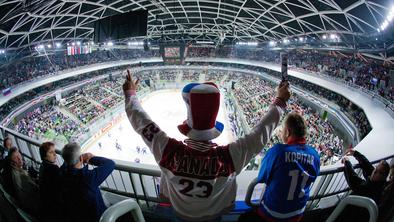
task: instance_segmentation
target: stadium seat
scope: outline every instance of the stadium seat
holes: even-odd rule
[[[369,222],[373,222],[377,221],[378,217],[378,208],[376,204],[372,199],[365,197],[353,195],[350,195],[343,199],[337,206],[333,212],[328,218],[325,222],[334,222],[343,211],[347,205],[352,205],[365,208],[368,210],[370,216],[369,217]]]
[[[114,222],[120,217],[125,214],[129,212],[131,212],[132,216],[133,216],[134,222],[145,222],[142,212],[139,206],[135,201],[131,199],[127,199],[117,203],[108,208],[103,214],[100,219],[100,222]]]

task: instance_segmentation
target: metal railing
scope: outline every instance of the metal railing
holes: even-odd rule
[[[120,195],[124,197],[135,199],[138,205],[150,208],[156,203],[160,203],[159,191],[160,177],[161,173],[159,168],[155,166],[134,163],[122,161],[116,161],[115,169],[109,177],[101,185],[101,189],[112,194]],[[350,190],[345,179],[343,167],[337,167],[333,169],[323,169],[317,179],[311,186],[310,198],[307,204],[307,210],[312,210],[326,205],[326,202],[333,202],[333,197],[335,205],[342,199],[347,196]],[[30,138],[15,131],[0,126],[0,141],[2,141],[6,135],[12,135],[13,143],[17,145],[26,160],[32,161],[37,164],[41,162],[38,149],[39,145],[38,141]],[[254,180],[250,183],[245,202],[251,206],[258,206],[260,198],[254,198],[253,192],[258,180]],[[394,159],[394,155],[381,158],[389,162]],[[58,154],[57,162],[60,166],[62,163],[62,159],[59,154],[61,152],[57,150]],[[356,170],[361,176],[361,172],[358,165],[355,165]],[[380,160],[371,161],[376,165]],[[251,199],[258,200],[257,202]],[[261,195],[256,196],[261,197]]]
[[[322,170],[316,180],[311,185],[310,196],[306,206],[306,210],[312,210],[322,205],[322,201],[324,201],[331,198],[330,202],[335,204],[342,199],[349,195],[350,189],[347,183],[344,173],[344,167],[338,167],[333,169],[327,170]],[[252,195],[256,191],[255,187],[259,184],[257,178],[256,178],[251,181],[248,187],[247,192],[245,196],[245,202],[248,206],[255,207],[260,206],[261,199],[264,193],[264,189],[260,189],[262,192],[259,194]],[[394,155],[392,155],[376,160],[370,162],[375,165],[382,160],[389,162],[394,159]],[[353,166],[356,172],[360,177],[362,174],[359,163]],[[253,201],[253,197],[257,197]],[[328,203],[323,203],[324,205]]]
[[[326,221],[327,222],[334,222],[342,212],[344,210],[346,206],[350,205],[354,205],[360,207],[366,208],[368,210],[369,214],[369,222],[375,222],[378,218],[378,208],[376,204],[372,199],[365,197],[353,195],[350,195],[342,200],[329,217]]]

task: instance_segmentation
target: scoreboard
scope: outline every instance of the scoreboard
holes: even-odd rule
[[[163,60],[165,64],[171,64],[180,65],[184,63],[185,53],[185,44],[182,43],[178,44],[179,43],[175,44],[162,43],[160,46],[160,52],[162,56]]]

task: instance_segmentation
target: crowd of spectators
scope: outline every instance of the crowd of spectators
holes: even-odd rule
[[[317,51],[294,50],[289,52],[289,66],[314,72],[318,72],[356,84],[367,89],[375,92],[391,101],[394,101],[394,88],[390,76],[390,71],[393,67],[384,64],[377,60],[369,59],[357,54],[353,55],[346,55],[339,53],[328,53]],[[61,70],[103,62],[131,59],[155,57],[160,56],[159,51],[155,50],[145,51],[141,49],[129,50],[114,49],[112,50],[98,50],[88,54],[68,56],[63,53],[58,53],[36,57],[30,57],[7,64],[3,65],[0,69],[0,90],[22,82],[29,81],[37,77],[56,73]],[[280,63],[280,55],[278,51],[247,49],[243,49],[236,47],[230,48],[226,47],[226,50],[217,50],[213,48],[190,47],[186,56],[193,57],[222,57],[237,58],[270,62],[276,63]]]
[[[95,156],[90,153],[81,154],[81,147],[75,143],[68,143],[62,150],[62,157],[64,161],[62,166],[57,165],[57,157],[54,143],[50,142],[46,142],[40,145],[39,151],[42,162],[38,171],[36,162],[33,167],[32,162],[24,161],[27,159],[18,148],[12,146],[8,151],[6,157],[0,160],[2,162],[0,170],[0,182],[13,201],[18,206],[18,210],[22,210],[35,220],[44,222],[57,221],[98,221],[107,207],[101,194],[99,187],[113,171],[115,164],[113,160]],[[95,165],[95,169],[90,169],[88,164]]]
[[[0,68],[0,90],[7,88],[26,81],[29,81],[35,78],[51,74],[55,74],[59,71],[72,68],[104,62],[142,58],[156,57],[159,56],[158,50],[153,50],[147,51],[135,49],[136,50],[129,50],[113,49],[111,50],[98,50],[88,54],[84,54],[69,56],[63,52],[59,53],[50,54],[42,56],[35,56],[29,57],[6,64],[2,65]]]
[[[67,110],[68,110],[79,119],[82,123],[87,124],[97,118],[100,114],[104,112],[105,109],[100,105],[99,104],[95,104],[88,100],[85,96],[83,90],[78,90],[74,92],[70,95],[71,96],[65,98],[65,101],[63,105],[65,106]]]
[[[183,73],[182,78],[183,81],[190,81],[195,82],[199,81],[200,73],[200,71],[196,70],[186,70],[181,73]]]
[[[336,157],[341,156],[343,149],[343,139],[338,136],[332,124],[328,121],[324,119],[317,113],[301,101],[297,95],[295,95],[290,99],[286,112],[298,112],[305,118],[308,128],[308,132],[307,143],[315,147],[322,158],[322,165],[329,165],[340,159]],[[232,80],[237,80],[233,92],[238,105],[240,106],[245,119],[250,129],[256,124],[265,113],[270,103],[275,97],[275,86],[273,83],[264,80],[260,77],[243,74],[245,75],[232,75]],[[280,136],[281,127],[278,127],[271,140],[265,147],[267,149],[276,143],[281,143]],[[236,76],[237,79],[233,78]]]
[[[168,81],[173,82],[175,81],[177,77],[180,72],[181,71],[173,70],[169,70],[167,69],[159,72],[159,76],[160,80]]]
[[[349,82],[375,92],[392,102],[394,102],[394,87],[390,75],[390,70],[394,70],[394,66],[385,64],[381,61],[367,58],[359,54],[351,55],[347,55],[340,53],[329,52],[329,53],[318,51],[293,50],[288,53],[288,63],[290,67],[301,69],[313,72],[325,74],[335,78]],[[243,49],[234,47],[230,49],[230,53],[225,54],[225,57],[245,59],[253,60],[276,63],[280,63],[280,51],[249,49]],[[216,52],[213,48],[190,48],[188,54],[192,57],[213,57],[218,56]]]
[[[123,100],[120,96],[113,92],[108,89],[102,88],[101,86],[101,82],[108,82],[106,81],[101,81],[91,85],[87,85],[87,86],[83,88],[83,93],[84,91],[85,96],[92,100],[101,104],[105,109],[109,109],[113,107],[119,103]],[[111,82],[113,81],[108,81]]]
[[[53,104],[45,104],[47,105],[40,106],[29,112],[21,119],[20,119],[16,125],[17,127],[17,131],[26,135],[30,137],[37,137],[37,135],[46,136],[52,136],[50,135],[46,135],[52,133],[56,136],[64,135],[68,141],[73,134],[80,133],[82,132],[81,124],[79,124],[73,120],[68,116],[59,111]]]

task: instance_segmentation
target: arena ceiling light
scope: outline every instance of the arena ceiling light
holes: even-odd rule
[[[258,46],[258,42],[252,41],[248,42],[237,42],[236,45],[243,46]]]
[[[272,47],[276,45],[276,42],[274,41],[270,41],[269,44],[269,46],[273,46]]]
[[[52,48],[52,46],[53,45],[49,44],[48,43],[47,48],[51,49],[49,48]]]
[[[110,47],[114,45],[114,44],[112,41],[108,41],[107,44],[107,46],[111,46]]]
[[[131,46],[142,46],[144,44],[143,41],[134,41],[132,42],[128,42],[128,45]]]
[[[5,50],[0,50],[0,54],[5,54]]]
[[[394,18],[394,6],[392,6],[386,18],[377,30],[378,32],[383,31],[387,28]]]
[[[196,44],[214,44],[214,42],[212,41],[196,41]]]
[[[61,48],[61,43],[57,42],[56,44],[55,42],[56,48]]]

